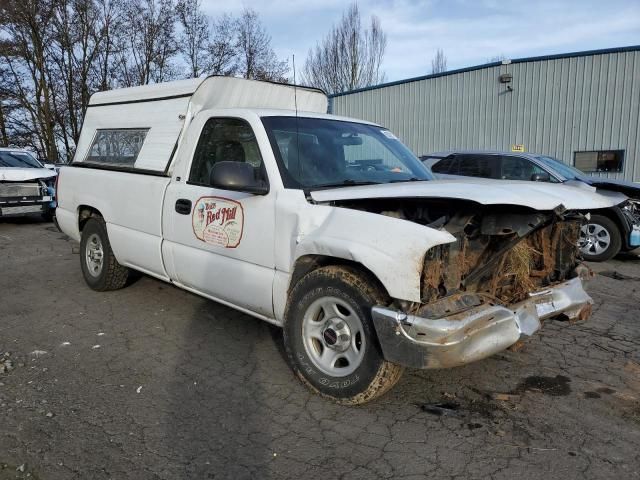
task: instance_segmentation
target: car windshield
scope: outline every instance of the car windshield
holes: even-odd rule
[[[29,154],[24,152],[0,151],[0,167],[34,168],[44,168],[34,157]]]
[[[584,176],[585,174],[576,168],[566,164],[559,160],[552,157],[544,156],[537,156],[536,158],[543,163],[553,169],[559,173],[568,180],[573,180],[578,179]]]
[[[317,188],[353,185],[375,184],[434,179],[433,175],[411,151],[406,147],[388,130],[372,125],[337,120],[302,117],[263,117],[262,120],[268,135],[279,166],[285,187],[290,188]]]

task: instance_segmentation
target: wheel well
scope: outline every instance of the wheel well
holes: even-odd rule
[[[96,209],[92,207],[84,205],[81,205],[78,209],[78,221],[79,231],[81,232],[89,218],[94,217],[102,217],[102,214]]]
[[[622,218],[613,211],[609,209],[604,209],[600,210],[595,210],[590,213],[603,216],[607,218],[613,222],[617,226],[621,233],[621,236],[624,237],[623,233],[624,231],[624,227],[622,223]]]
[[[322,255],[305,255],[297,259],[291,278],[289,286],[289,293],[293,288],[297,282],[307,274],[313,271],[326,266],[347,266],[359,271],[364,274],[381,289],[387,297],[389,296],[387,290],[374,273],[362,264],[354,261],[341,258]]]

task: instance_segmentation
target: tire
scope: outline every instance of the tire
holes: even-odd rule
[[[54,215],[52,210],[47,210],[41,214],[42,219],[47,222],[52,222],[53,220]]]
[[[129,269],[119,264],[114,255],[110,245],[104,220],[100,217],[91,217],[87,221],[82,231],[80,247],[80,260],[82,272],[87,285],[92,289],[98,291],[107,291],[120,289],[125,286],[129,275]]]
[[[599,262],[606,261],[612,258],[620,252],[622,244],[621,234],[618,226],[612,220],[605,216],[597,214],[592,214],[590,219],[581,229],[579,243],[580,250],[584,259],[588,261]]]
[[[290,363],[297,376],[312,390],[341,404],[362,404],[382,395],[397,383],[403,373],[403,367],[384,360],[377,338],[371,317],[371,306],[387,303],[384,293],[368,276],[353,268],[337,266],[321,267],[304,276],[291,291],[285,314],[284,335],[284,345]]]

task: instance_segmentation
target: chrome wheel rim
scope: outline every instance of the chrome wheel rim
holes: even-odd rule
[[[611,236],[607,229],[598,224],[589,223],[581,227],[579,242],[579,247],[582,253],[586,255],[597,255],[601,254],[607,250],[611,243]]]
[[[309,358],[318,369],[328,375],[335,377],[342,377],[352,374],[362,362],[366,348],[366,341],[362,321],[348,303],[336,297],[323,297],[314,301],[307,309],[304,314],[302,328],[304,348]]]
[[[90,274],[95,277],[100,276],[103,266],[103,260],[104,254],[102,242],[99,236],[95,233],[90,235],[86,242],[85,253],[85,259],[87,268]]]

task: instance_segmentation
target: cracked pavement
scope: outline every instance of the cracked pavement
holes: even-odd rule
[[[590,321],[573,325],[560,321],[547,321],[542,331],[517,351],[508,351],[472,365],[449,370],[407,371],[397,386],[381,399],[360,407],[337,406],[309,392],[292,374],[284,359],[279,329],[146,276],[121,291],[105,293],[92,292],[82,279],[76,245],[49,224],[31,220],[0,220],[0,480],[19,478],[52,479],[117,479],[368,478],[531,479],[640,478],[640,317],[640,259],[635,257],[591,265],[599,273],[586,288],[596,301]],[[3,372],[3,357],[11,369]]]

